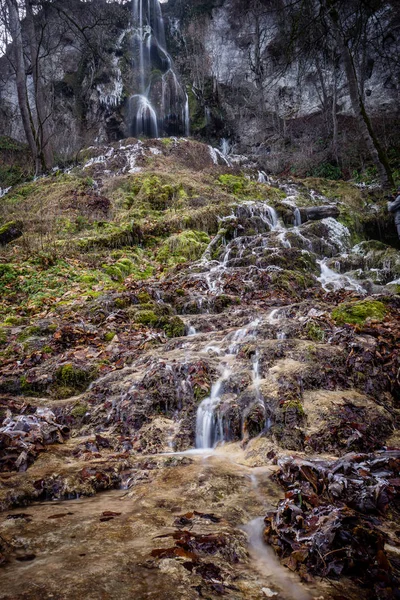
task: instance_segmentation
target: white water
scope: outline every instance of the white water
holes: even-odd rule
[[[4,197],[11,189],[11,187],[7,187],[9,188],[0,188],[0,198]]]
[[[240,347],[240,342],[244,340],[247,336],[256,337],[257,329],[260,321],[257,319],[252,321],[245,327],[239,329],[234,332],[227,335],[224,341],[233,342],[229,345],[227,354],[221,363],[222,374],[212,386],[210,396],[203,400],[197,410],[196,425],[196,449],[213,449],[217,444],[226,440],[223,416],[219,410],[222,397],[224,383],[228,381],[232,373],[232,367],[227,362],[238,354]],[[261,401],[259,367],[258,356],[253,363],[253,380],[256,392],[256,402],[262,403]],[[207,346],[204,351],[213,350],[213,346]],[[218,355],[221,349],[216,348]]]
[[[222,418],[216,414],[216,409],[221,400],[220,394],[223,383],[228,380],[231,374],[230,368],[226,367],[218,380],[212,387],[210,396],[203,400],[198,409],[196,421],[196,449],[212,449],[220,442],[224,441],[223,423]]]
[[[231,147],[229,141],[225,138],[224,137],[221,141],[221,151],[223,155],[223,156],[227,157],[229,155],[231,151]]]
[[[257,178],[258,183],[267,184],[268,184],[268,179],[266,173],[263,171],[259,171],[258,174],[258,180]]]
[[[326,263],[327,259],[317,261],[321,269],[321,274],[318,278],[318,280],[325,291],[335,291],[341,289],[352,290],[364,294],[366,293],[365,289],[355,280],[346,275],[338,273],[329,268]]]
[[[206,312],[211,298],[225,293],[225,282],[255,255],[255,268],[262,270],[263,266],[257,267],[258,254],[262,255],[264,249],[278,250],[276,239],[280,244],[279,248],[290,248],[290,244],[286,237],[286,229],[279,219],[275,209],[264,202],[248,201],[234,207],[233,214],[221,219],[221,233],[217,239],[220,245],[217,260],[210,259],[217,246],[214,241],[210,244],[199,263],[203,270],[193,276],[202,278],[205,285],[201,297],[198,302],[203,304]],[[257,330],[260,321],[257,319],[229,334],[217,344],[209,341],[207,345],[201,352],[212,352],[221,357],[220,368],[221,375],[213,385],[209,396],[203,400],[198,408],[196,422],[196,449],[214,449],[216,445],[229,439],[228,425],[224,420],[225,403],[230,401],[229,396],[224,389],[234,369],[234,362],[244,341],[249,341],[256,346],[256,352],[253,356],[253,378],[254,400],[247,408],[248,414],[255,405],[265,406],[260,387],[261,376],[259,371],[260,365],[256,342]],[[351,277],[337,273],[328,267],[326,258],[318,261],[322,273],[318,279],[326,291],[336,290],[342,288],[364,293],[364,288]],[[339,249],[346,248],[349,238],[348,229],[334,219],[330,218],[323,220]],[[286,340],[286,333],[279,325],[282,308],[274,308],[263,321],[276,327],[276,339]],[[303,240],[300,210],[296,209],[294,214],[295,218],[295,226],[293,230]],[[244,225],[247,219],[252,219],[256,228],[256,233],[248,234]],[[210,147],[210,153],[218,160],[217,150]],[[230,241],[225,240],[224,230],[229,231]],[[227,350],[223,350],[223,342],[228,342]],[[279,267],[267,266],[266,270],[273,268],[279,271]],[[189,335],[194,335],[194,330],[189,329]]]
[[[153,138],[163,135],[189,135],[189,106],[188,97],[174,69],[172,60],[166,48],[165,29],[161,8],[159,0],[134,0],[132,5],[133,15],[133,75],[135,92],[129,100],[129,127],[131,135],[135,137],[145,136]]]
[[[294,225],[297,227],[301,226],[302,223],[300,210],[296,207],[294,211]]]

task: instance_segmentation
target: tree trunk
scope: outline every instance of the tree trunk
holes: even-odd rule
[[[382,187],[386,188],[390,187],[394,187],[394,183],[390,167],[385,150],[381,146],[376,136],[370,119],[366,110],[358,82],[356,70],[353,58],[340,27],[339,15],[335,7],[336,0],[327,0],[326,4],[327,8],[327,14],[331,23],[334,35],[340,51],[344,65],[352,107],[358,122],[361,133],[373,161],[377,168]]]
[[[333,85],[332,98],[332,119],[333,127],[332,148],[335,159],[337,164],[339,165],[338,138],[338,127],[337,104],[337,90],[338,86],[337,71],[336,65],[335,65]]]
[[[16,83],[19,107],[21,115],[24,130],[28,144],[30,148],[35,165],[36,171],[38,170],[38,157],[33,124],[29,103],[26,81],[26,74],[23,49],[23,44],[21,26],[18,13],[18,8],[15,0],[6,0],[9,14],[10,31],[13,42],[13,52],[15,64],[16,78]]]
[[[49,115],[47,109],[41,73],[39,56],[40,48],[37,39],[31,0],[25,0],[27,28],[29,37],[29,51],[31,62],[35,94],[35,102],[37,123],[36,134],[36,142],[39,156],[43,170],[49,170],[54,164],[54,158],[51,143],[51,134],[49,124]]]

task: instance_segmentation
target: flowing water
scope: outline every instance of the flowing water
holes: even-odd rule
[[[159,0],[134,0],[132,5],[133,15],[133,87],[135,91],[129,101],[129,125],[131,135],[135,137],[145,136],[154,138],[164,135],[189,135],[189,108],[188,97],[174,68],[173,61],[166,48],[165,28]]]
[[[258,318],[228,334],[217,344],[210,344],[209,339],[201,351],[213,352],[221,358],[218,368],[220,375],[212,386],[210,395],[201,402],[198,408],[196,422],[196,449],[211,449],[233,438],[229,423],[232,416],[227,417],[228,408],[232,403],[229,390],[229,384],[238,354],[243,346],[251,343],[256,346],[252,361],[253,399],[243,411],[242,436],[245,437],[245,420],[247,415],[258,408],[264,416],[263,432],[271,426],[267,415],[268,411],[259,386],[263,376],[260,365],[257,328],[261,325],[274,327],[276,340],[284,341],[287,335],[282,323],[282,308],[275,308]],[[200,264],[204,273],[193,277],[203,279],[205,283],[205,291],[197,301],[202,310],[207,313],[210,299],[224,293],[225,281],[243,266],[248,270],[250,262],[254,263],[258,271],[271,271],[271,266],[264,267],[260,255],[266,251],[275,251],[280,248],[292,248],[287,236],[288,230],[282,223],[273,207],[264,202],[243,202],[236,207],[233,214],[220,220],[224,230],[232,224],[231,240],[222,239],[218,259],[210,259],[215,245],[215,239],[206,251]],[[318,280],[326,291],[335,290],[342,288],[356,291],[364,295],[365,291],[361,284],[349,276],[338,273],[327,266],[327,258],[316,260],[321,270]],[[294,227],[290,230],[309,248],[310,241],[303,235],[300,210],[296,207],[294,211]],[[335,219],[329,219],[329,230],[342,234],[346,239],[347,231],[338,223],[330,223]],[[239,223],[248,221],[260,229],[248,236]],[[189,336],[196,330],[191,326],[189,330]],[[338,237],[338,245],[343,243]]]
[[[167,420],[156,417],[157,427],[151,441],[165,434],[165,446],[152,455],[139,450],[121,479],[122,489],[70,502],[37,504],[26,509],[30,519],[20,517],[21,509],[10,511],[11,519],[1,515],[0,532],[10,532],[20,545],[21,561],[15,560],[3,569],[1,598],[26,597],[30,600],[56,598],[105,600],[126,597],[195,600],[200,596],[218,599],[223,579],[224,594],[233,600],[262,600],[267,597],[285,600],[304,600],[321,596],[322,584],[316,589],[305,586],[279,564],[272,550],[266,547],[263,540],[263,515],[274,508],[281,497],[280,488],[269,479],[274,467],[257,467],[257,461],[248,465],[248,456],[265,457],[264,439],[258,435],[270,429],[269,393],[276,398],[282,371],[296,362],[284,361],[271,367],[266,356],[275,356],[303,317],[297,317],[294,305],[268,304],[233,306],[221,314],[213,312],[213,302],[225,295],[236,276],[252,290],[259,290],[265,274],[280,276],[282,268],[270,260],[290,250],[286,236],[290,231],[304,247],[309,241],[299,216],[294,214],[294,227],[287,230],[272,207],[263,202],[244,202],[221,221],[221,232],[202,257],[185,275],[185,283],[193,285],[193,297],[197,312],[191,308],[186,316],[186,336],[146,349],[134,364],[118,374],[118,396],[113,396],[112,373],[106,383],[110,421],[124,422],[131,407],[136,404],[146,411],[145,399],[154,391],[149,383],[156,372],[158,386],[171,382],[174,397],[161,398],[164,403],[175,402],[174,417]],[[213,384],[202,401],[195,404],[189,420],[196,429],[193,451],[176,452],[181,415],[188,397],[190,368],[199,364],[204,357],[208,360]],[[199,564],[182,555],[182,547],[173,545],[185,526],[189,534],[223,536],[230,542],[229,552],[212,554],[200,564],[206,578],[196,574]],[[320,283],[327,289],[345,287],[356,290],[362,289],[359,283],[329,268],[324,257],[319,255]],[[159,127],[159,119],[153,119],[150,109],[142,109],[146,127]],[[151,36],[162,38],[163,25],[158,12]],[[144,29],[145,18],[142,3],[137,0],[133,6]],[[146,65],[146,51],[138,47],[139,61]],[[91,474],[83,458],[78,472]],[[27,580],[32,591],[25,597]],[[120,384],[124,375],[126,379],[126,389]],[[210,589],[209,570],[213,566]],[[246,443],[250,449],[249,455],[245,454]]]

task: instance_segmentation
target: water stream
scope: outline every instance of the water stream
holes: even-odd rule
[[[205,290],[198,299],[199,307],[204,311],[212,298],[224,293],[224,281],[244,264],[247,268],[250,252],[257,269],[272,269],[268,264],[265,268],[259,258],[264,250],[278,251],[277,242],[281,248],[292,248],[286,236],[288,231],[279,218],[274,208],[264,202],[250,201],[236,206],[232,214],[220,220],[224,231],[232,225],[231,240],[220,239],[220,248],[217,260],[211,258],[216,244],[214,239],[204,254],[200,264],[203,272],[194,276],[204,278]],[[234,362],[244,340],[255,344],[256,349],[252,359],[252,370],[254,401],[245,409],[244,418],[258,404],[265,414],[265,406],[260,390],[260,365],[257,341],[257,329],[260,324],[259,318],[229,334],[218,344],[207,342],[204,352],[212,351],[220,356],[219,372],[220,376],[212,386],[210,395],[203,400],[198,408],[196,422],[196,449],[211,449],[230,439],[229,425],[224,419],[225,402],[223,397],[227,392]],[[326,291],[334,290],[342,288],[364,293],[364,288],[351,277],[337,273],[327,266],[327,259],[321,259],[317,261],[322,271],[318,279]],[[276,329],[275,338],[281,340],[286,339],[286,333],[280,324],[283,308],[274,308],[263,317],[263,321]],[[300,210],[295,207],[293,232],[308,243],[301,230],[302,226]],[[241,223],[248,220],[260,229],[247,236]],[[190,337],[196,330],[191,326],[187,332]],[[269,423],[267,419],[264,427],[268,429]],[[336,226],[341,234],[340,224]],[[336,228],[331,223],[329,229]]]
[[[129,126],[131,135],[135,137],[145,136],[155,138],[164,135],[189,135],[189,108],[188,97],[174,68],[173,61],[166,48],[165,28],[159,0],[134,0],[132,5],[133,17],[133,39],[132,43],[133,61],[133,84],[134,92],[129,100]]]

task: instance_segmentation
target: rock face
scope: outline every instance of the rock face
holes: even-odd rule
[[[278,11],[268,10],[259,2],[257,10],[235,0],[202,2],[198,0],[189,7],[179,0],[170,0],[162,5],[167,28],[167,45],[177,66],[177,75],[172,69],[170,55],[163,56],[164,40],[145,43],[144,57],[150,43],[153,62],[148,77],[158,110],[165,110],[166,132],[184,131],[186,114],[185,93],[179,82],[179,75],[183,78],[189,97],[192,133],[219,143],[225,137],[224,151],[228,152],[233,143],[239,151],[257,155],[273,172],[285,167],[274,154],[274,149],[280,149],[291,123],[298,123],[288,137],[299,135],[303,140],[296,145],[298,153],[307,153],[305,134],[309,145],[317,135],[324,136],[320,115],[332,104],[335,92],[338,118],[346,120],[352,113],[345,80],[335,72],[333,63],[322,64],[315,58],[301,53],[285,68],[282,61],[288,33]],[[54,125],[54,145],[61,157],[70,156],[78,149],[93,142],[109,142],[135,133],[134,121],[140,113],[148,125],[149,133],[154,136],[158,125],[150,109],[136,94],[140,60],[134,53],[135,28],[131,27],[133,11],[130,3],[102,5],[102,13],[111,25],[100,32],[93,23],[93,8],[90,2],[83,6],[78,0],[70,0],[68,9],[78,23],[93,25],[90,38],[80,35],[76,29],[67,30],[60,12],[50,10],[46,15],[47,27],[52,35],[43,40],[44,47],[57,38],[57,45],[43,61],[43,73],[54,96],[51,119]],[[367,108],[378,119],[398,120],[398,73],[387,68],[385,58],[368,45],[364,57],[363,86]],[[0,134],[23,140],[13,73],[6,56],[0,59],[1,82],[0,87],[1,106]],[[393,16],[389,6],[382,10],[383,29],[390,31]],[[385,53],[395,53],[395,40],[388,35],[385,39]],[[258,37],[254,32],[256,22],[261,33]],[[258,58],[262,61],[259,70],[255,62]],[[147,26],[142,24],[143,36]],[[346,121],[347,131],[352,126]],[[60,38],[60,29],[66,31]]]

